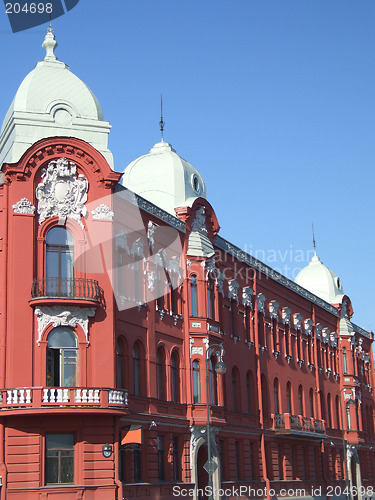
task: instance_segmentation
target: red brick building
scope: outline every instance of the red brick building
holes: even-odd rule
[[[166,498],[185,494],[200,498],[209,478],[203,467],[207,460],[207,393],[209,398],[210,450],[215,466],[212,476],[215,500],[221,496],[218,488],[228,489],[224,496],[235,496],[240,485],[244,497],[291,496],[280,489],[293,490],[295,496],[345,496],[345,486],[368,494],[375,483],[374,387],[373,335],[352,323],[352,305],[337,276],[315,257],[293,282],[220,237],[218,220],[206,197],[205,182],[199,173],[163,140],[127,167],[123,175],[112,170],[112,156],[107,146],[109,126],[93,93],[54,56],[55,40],[50,30],[43,45],[48,54],[23,81],[4,121],[0,137],[1,184],[0,189],[0,333],[0,455],[1,499],[97,499]],[[214,368],[222,348],[227,372],[217,376]]]

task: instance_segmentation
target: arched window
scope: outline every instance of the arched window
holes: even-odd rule
[[[208,280],[207,287],[207,314],[208,318],[215,320],[215,301],[214,286],[213,281],[210,277]]]
[[[165,356],[163,348],[158,348],[156,356],[156,377],[157,391],[157,395],[158,399],[164,400],[166,399],[165,394]]]
[[[313,418],[314,418],[314,413],[315,415],[314,408],[314,392],[312,388],[311,388],[309,392],[309,396],[310,412],[310,417]]]
[[[47,291],[48,295],[63,297],[72,295],[74,288],[72,280],[74,277],[74,269],[73,265],[74,253],[74,242],[71,233],[63,227],[54,227],[48,231],[46,238],[46,265]]]
[[[192,364],[193,376],[193,401],[195,404],[201,402],[200,379],[200,365],[198,360],[194,360]]]
[[[347,361],[346,348],[343,348],[342,352],[343,360],[343,373],[345,374],[349,373],[347,371]]]
[[[292,412],[292,403],[291,388],[291,384],[292,383],[288,382],[286,388],[287,406],[287,413],[291,414]]]
[[[197,281],[197,277],[193,274],[190,279],[190,315],[194,317],[198,316],[198,302]]]
[[[303,389],[301,384],[298,389],[298,393],[299,411],[299,415],[304,415],[303,395]]]
[[[117,353],[116,351],[117,359],[117,387],[120,388],[125,388],[124,381],[124,354],[123,343],[120,338],[117,341]]]
[[[57,327],[50,332],[48,336],[47,353],[47,376],[46,385],[49,387],[73,387],[77,385],[77,338],[73,331],[66,327]]]
[[[210,399],[211,399],[210,403],[214,405],[218,405],[217,384],[217,374],[214,368],[216,363],[216,361],[215,357],[211,357],[209,361],[209,369],[210,391]]]
[[[233,411],[238,412],[242,411],[241,410],[240,397],[239,376],[238,369],[235,367],[233,367],[232,372],[232,381],[233,403]]]
[[[267,417],[271,416],[270,415],[269,406],[268,387],[267,381],[265,376],[263,374],[261,377],[261,382],[262,398],[263,414]]]
[[[255,396],[254,391],[254,383],[253,376],[251,371],[248,371],[246,375],[246,385],[247,399],[248,413],[251,414],[255,414],[254,401]]]
[[[138,343],[135,343],[133,347],[133,393],[135,396],[139,396],[141,392],[140,366],[140,349]]]
[[[280,413],[279,400],[279,383],[277,378],[275,378],[274,381],[273,390],[274,388],[274,412],[275,414],[279,414]]]
[[[336,396],[335,401],[336,420],[336,428],[339,429],[341,428],[340,421],[340,413],[339,400],[339,396]]]
[[[180,398],[179,385],[179,359],[178,355],[176,351],[173,351],[171,357],[171,398],[173,402],[179,402]]]
[[[332,428],[332,414],[331,401],[331,397],[330,392],[327,397],[327,404],[328,422],[328,427],[331,428]]]

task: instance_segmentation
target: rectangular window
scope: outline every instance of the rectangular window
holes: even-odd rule
[[[45,438],[46,444],[45,475],[45,484],[70,484],[74,483],[74,439],[73,434],[47,434]]]
[[[158,480],[160,481],[164,481],[165,479],[164,458],[164,437],[162,436],[157,436],[157,442],[158,462]]]
[[[137,483],[142,481],[141,466],[141,448],[139,445],[138,447],[134,449],[133,456],[134,477],[134,482]]]

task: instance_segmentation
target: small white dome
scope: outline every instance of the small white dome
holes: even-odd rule
[[[206,189],[204,180],[197,170],[189,163],[179,156],[176,153],[170,144],[163,141],[154,145],[148,154],[142,156],[130,163],[124,171],[119,183],[134,192],[171,214],[175,215],[175,208],[185,206],[192,206],[195,199],[199,197],[206,198]]]
[[[105,121],[100,103],[86,84],[70,71],[68,66],[57,59],[54,53],[57,43],[51,29],[49,29],[45,38],[43,45],[46,51],[46,56],[25,78],[18,89],[3,122],[0,135],[0,165],[4,162],[12,163],[18,161],[24,152],[34,143],[43,138],[57,136],[65,136],[76,137],[89,143],[104,155],[109,163],[113,163],[112,155],[108,149],[108,134],[111,126]]]
[[[299,272],[295,280],[296,283],[327,302],[333,304],[339,304],[344,296],[344,292],[340,280],[333,271],[324,265],[315,254],[308,265]]]

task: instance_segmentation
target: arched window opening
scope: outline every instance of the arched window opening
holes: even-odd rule
[[[262,401],[263,411],[264,415],[268,418],[270,416],[269,405],[268,390],[268,386],[267,381],[264,375],[262,375],[261,378]]]
[[[117,358],[117,387],[120,388],[125,388],[124,373],[124,354],[123,343],[120,338],[117,341],[117,350],[116,354]]]
[[[240,393],[239,375],[238,370],[235,366],[232,370],[232,382],[233,404],[233,411],[236,412],[240,412],[241,410]]]
[[[207,287],[207,315],[209,319],[211,319],[215,320],[215,300],[214,285],[213,281],[210,277],[208,280]]]
[[[291,384],[292,383],[288,382],[286,387],[287,405],[287,413],[291,414],[292,412],[292,401],[291,388]]]
[[[210,391],[210,403],[214,405],[218,405],[218,401],[217,380],[217,373],[215,370],[216,359],[215,357],[211,357],[209,361],[209,369]]]
[[[327,397],[327,404],[328,422],[328,427],[331,428],[332,428],[332,414],[331,401],[331,397],[330,392]]]
[[[159,347],[156,354],[156,374],[157,394],[157,398],[161,400],[166,400],[165,389],[165,355],[163,349]]]
[[[279,383],[277,378],[275,378],[274,381],[273,390],[274,388],[274,412],[275,414],[279,414],[280,413],[279,398]]]
[[[310,410],[310,417],[313,418],[314,418],[315,414],[314,407],[314,392],[312,388],[311,388],[309,392],[309,396]]]
[[[304,415],[303,395],[303,389],[301,384],[298,389],[298,393],[299,411],[299,415]]]
[[[78,356],[77,347],[77,338],[73,331],[66,327],[57,327],[51,331],[48,336],[47,353],[47,376],[46,385],[49,387],[73,387],[77,385],[77,360]]]
[[[200,365],[198,360],[194,360],[192,364],[193,376],[193,400],[194,404],[200,403],[201,401],[200,379]]]
[[[340,413],[339,400],[339,396],[336,396],[335,400],[335,404],[336,422],[336,428],[339,429],[341,428],[340,421]]]
[[[347,368],[347,361],[346,348],[343,348],[342,352],[343,362],[343,373],[346,374],[348,373]]]
[[[246,375],[246,385],[247,399],[248,413],[251,414],[255,414],[254,401],[255,396],[254,391],[254,383],[253,376],[251,371],[248,371]]]
[[[140,349],[138,343],[135,343],[133,347],[133,393],[135,396],[139,396],[141,392],[140,366]]]
[[[180,387],[179,380],[179,359],[177,353],[174,351],[171,356],[171,398],[173,402],[179,402],[180,398],[179,385]]]
[[[190,279],[190,315],[194,317],[198,317],[198,300],[197,281],[197,277],[193,274]]]
[[[54,227],[48,231],[46,238],[46,285],[48,296],[58,296],[63,297],[72,295],[74,291],[74,286],[73,282],[74,274],[74,242],[71,234],[65,227]]]

